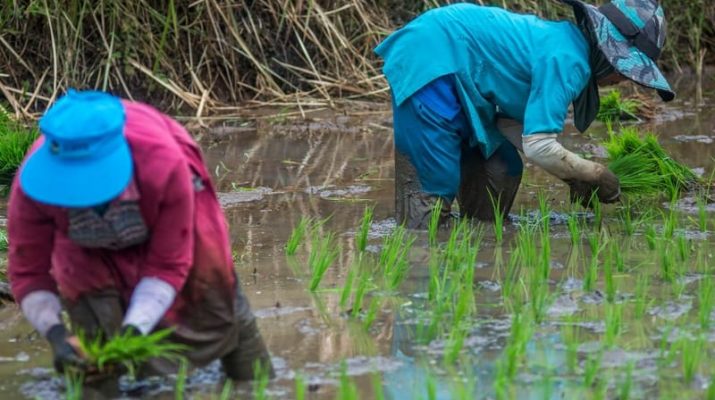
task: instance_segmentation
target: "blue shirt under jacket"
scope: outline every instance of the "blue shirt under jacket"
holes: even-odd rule
[[[385,60],[383,71],[391,87],[395,103],[399,105],[429,83],[452,73],[456,79],[450,79],[471,125],[470,145],[480,147],[485,157],[490,157],[505,139],[499,132],[495,124],[497,112],[524,124],[524,135],[539,133],[558,133],[562,131],[569,106],[586,86],[590,78],[589,55],[589,44],[577,26],[567,21],[556,22],[544,20],[532,15],[517,14],[498,8],[462,3],[434,9],[424,13],[385,39],[374,51]],[[445,104],[446,109],[453,109],[453,105]]]

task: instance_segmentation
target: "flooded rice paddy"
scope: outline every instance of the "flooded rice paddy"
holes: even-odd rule
[[[666,198],[605,207],[594,212],[574,208],[567,202],[568,187],[529,165],[513,211],[500,240],[492,225],[442,229],[432,239],[427,232],[402,232],[394,223],[392,142],[389,109],[357,117],[338,115],[322,116],[305,122],[264,119],[235,127],[228,125],[200,137],[231,227],[236,266],[279,374],[263,391],[241,384],[232,396],[244,398],[295,398],[302,389],[306,398],[415,399],[507,398],[536,399],[715,398],[713,347],[715,340],[715,236],[715,202],[696,192],[672,204]],[[49,346],[35,335],[13,304],[0,308],[0,392],[3,398],[62,398],[62,381],[51,372]],[[713,171],[715,124],[713,85],[706,85],[699,101],[692,83],[680,84],[679,100],[642,128],[654,130],[672,155],[707,176]],[[217,364],[193,372],[185,383],[189,398],[218,398],[222,385]],[[128,398],[173,398],[173,378],[122,384]],[[605,154],[596,144],[607,134],[599,123],[584,137],[568,126],[565,144],[597,159]],[[313,265],[324,255],[339,249],[316,290],[310,292]],[[285,248],[296,225],[305,217],[313,218],[294,255],[287,257]],[[365,207],[375,207],[368,229],[360,231]],[[356,236],[367,233],[364,249]]]

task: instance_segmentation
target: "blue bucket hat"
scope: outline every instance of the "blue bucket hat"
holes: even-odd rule
[[[20,173],[20,185],[27,196],[41,203],[70,208],[92,207],[110,201],[122,193],[129,183],[133,172],[133,164],[130,150],[124,135],[125,115],[124,109],[119,99],[107,93],[92,91],[79,92],[71,90],[57,101],[40,120],[39,125],[44,141],[41,145],[26,161]]]
[[[667,28],[663,9],[657,0],[613,0],[599,7],[592,6],[579,0],[560,0],[573,7],[579,24],[587,26],[592,33],[591,38],[602,52],[610,64],[623,76],[643,86],[656,89],[662,99],[667,102],[674,99],[675,93],[656,64],[664,45]]]

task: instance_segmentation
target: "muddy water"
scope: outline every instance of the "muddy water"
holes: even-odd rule
[[[412,269],[398,296],[391,296],[370,331],[341,315],[337,291],[354,259],[353,232],[366,205],[376,205],[369,249],[376,252],[384,236],[394,229],[392,146],[389,109],[364,117],[331,116],[302,121],[263,120],[247,124],[229,124],[201,137],[201,142],[219,188],[231,229],[236,265],[278,370],[278,378],[269,385],[268,394],[276,398],[292,397],[295,374],[305,377],[313,398],[334,398],[342,362],[360,390],[361,398],[373,398],[373,379],[379,378],[386,397],[396,399],[428,398],[425,381],[437,381],[437,398],[453,398],[453,382],[462,380],[474,384],[480,397],[492,398],[495,360],[500,356],[511,325],[509,314],[504,311],[494,266],[496,255],[506,258],[516,227],[507,227],[505,245],[496,247],[488,228],[477,266],[475,286],[478,316],[463,349],[466,361],[457,372],[447,373],[439,362],[444,343],[438,340],[425,347],[415,345],[413,320],[425,298],[428,256],[424,237],[420,233],[411,257]],[[517,377],[518,398],[585,398],[580,377],[564,372],[564,353],[560,330],[567,316],[578,317],[580,362],[596,351],[604,326],[602,293],[581,293],[581,273],[566,269],[572,250],[561,213],[568,209],[566,186],[529,165],[514,210],[536,210],[536,192],[545,189],[554,212],[551,285],[555,294],[547,321],[538,327],[527,348],[528,362]],[[695,287],[692,282],[678,299],[671,296],[669,287],[653,283],[653,301],[643,321],[628,324],[623,342],[602,356],[603,376],[614,398],[624,363],[635,363],[633,397],[672,397],[677,392],[700,398],[711,375],[699,376],[693,385],[678,385],[676,368],[666,368],[667,376],[657,367],[658,344],[665,326],[675,323],[686,329],[693,324]],[[12,304],[0,309],[0,391],[3,399],[60,397],[62,384],[49,371],[50,355],[44,341],[37,339]],[[705,85],[703,100],[694,99],[694,85],[688,82],[680,83],[680,99],[645,126],[659,133],[663,143],[675,157],[709,174],[715,154],[715,116],[708,105],[715,104],[714,85]],[[282,249],[293,227],[302,216],[330,217],[323,229],[338,233],[343,255],[328,272],[321,286],[326,289],[312,296],[307,290],[307,278],[301,273],[307,257],[303,250],[290,262]],[[605,136],[605,128],[597,123],[586,138],[569,125],[565,135],[565,145],[597,158],[603,151],[592,144]],[[197,398],[208,398],[220,383],[216,364],[194,373],[187,386]],[[641,235],[622,239],[630,263],[652,260],[656,253],[648,253]],[[172,379],[147,383],[139,397],[171,397]],[[619,277],[621,298],[631,297],[634,278],[626,273]],[[712,236],[692,233],[693,243],[707,251]],[[607,223],[616,210],[609,206],[605,211]],[[246,396],[251,388],[242,385],[237,393]]]

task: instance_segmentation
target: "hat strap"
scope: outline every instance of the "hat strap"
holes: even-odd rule
[[[608,18],[608,20],[614,24],[620,33],[624,35],[630,42],[633,45],[650,58],[655,61],[660,57],[661,50],[647,35],[643,30],[638,28],[615,4],[608,2],[599,7],[599,11]]]

